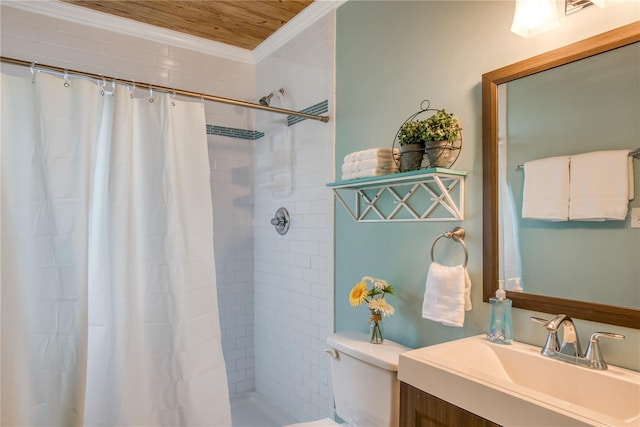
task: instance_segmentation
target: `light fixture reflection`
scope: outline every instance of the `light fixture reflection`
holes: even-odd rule
[[[556,3],[555,0],[516,0],[516,7],[513,21],[511,31],[525,38],[531,37],[559,26]]]

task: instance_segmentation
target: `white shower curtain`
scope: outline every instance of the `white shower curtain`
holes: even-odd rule
[[[2,110],[0,227],[1,307],[1,426],[225,426],[231,424],[225,365],[222,355],[213,252],[213,225],[203,104],[174,101],[168,95],[155,93],[152,99],[132,99],[126,87],[115,87],[115,96],[103,94],[96,84],[85,80],[71,80],[68,88],[60,78],[38,73],[35,80],[2,75]]]
[[[504,280],[505,289],[513,290],[515,283],[511,283],[509,279],[522,277],[521,270],[521,259],[519,246],[518,217],[512,192],[508,180],[508,136],[507,97],[508,85],[503,84],[498,86],[498,97],[499,101],[498,112],[499,135],[498,140],[498,188],[500,209],[499,213],[499,246],[500,250],[499,263],[499,279]]]

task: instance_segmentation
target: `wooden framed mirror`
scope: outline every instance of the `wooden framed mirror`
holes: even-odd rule
[[[487,301],[496,291],[499,277],[500,244],[499,231],[500,227],[498,143],[499,133],[499,89],[500,85],[597,55],[640,42],[640,21],[622,27],[487,73],[482,76],[483,124],[483,300]],[[507,291],[507,295],[513,302],[514,307],[553,314],[565,314],[575,318],[640,329],[640,308],[620,306],[614,304],[576,300],[569,297],[561,297],[532,293]],[[640,168],[636,167],[636,175],[640,173]],[[640,190],[636,188],[636,199]]]

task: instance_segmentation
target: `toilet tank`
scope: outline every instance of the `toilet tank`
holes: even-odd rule
[[[337,415],[353,427],[389,426],[397,427],[399,420],[399,383],[397,376],[399,354],[412,349],[386,339],[382,344],[370,344],[368,334],[352,331],[347,331],[331,335],[327,340],[328,344],[337,352],[337,357],[332,357],[331,362],[332,382]]]

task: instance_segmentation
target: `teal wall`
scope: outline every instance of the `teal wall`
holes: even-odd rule
[[[396,309],[396,314],[384,319],[387,338],[412,347],[419,347],[484,332],[488,318],[488,304],[482,302],[482,214],[481,77],[483,73],[631,22],[638,16],[638,4],[623,4],[605,9],[591,8],[571,17],[560,16],[561,28],[526,40],[509,31],[514,11],[514,1],[364,1],[350,0],[338,9],[336,36],[336,169],[339,173],[343,156],[351,152],[376,147],[390,147],[398,127],[410,115],[417,111],[421,100],[429,99],[433,108],[445,108],[461,118],[464,130],[462,154],[453,168],[467,171],[465,221],[408,223],[355,223],[341,205],[336,206],[335,291],[335,326],[337,331],[352,329],[367,331],[368,310],[364,306],[353,308],[348,303],[349,289],[364,275],[380,277],[395,285],[398,295],[389,299]],[[465,228],[470,256],[468,268],[473,285],[472,294],[473,310],[467,313],[464,328],[447,327],[421,318],[420,313],[432,242],[441,233],[458,225]],[[607,343],[608,361],[640,370],[639,333],[634,330],[582,321],[577,324],[584,342],[591,332],[602,329],[626,334],[629,338],[623,343]],[[543,329],[528,320],[532,312],[514,309],[515,340],[542,345],[546,336]],[[461,248],[453,242],[440,240],[436,253],[437,262],[454,265],[461,262]]]

